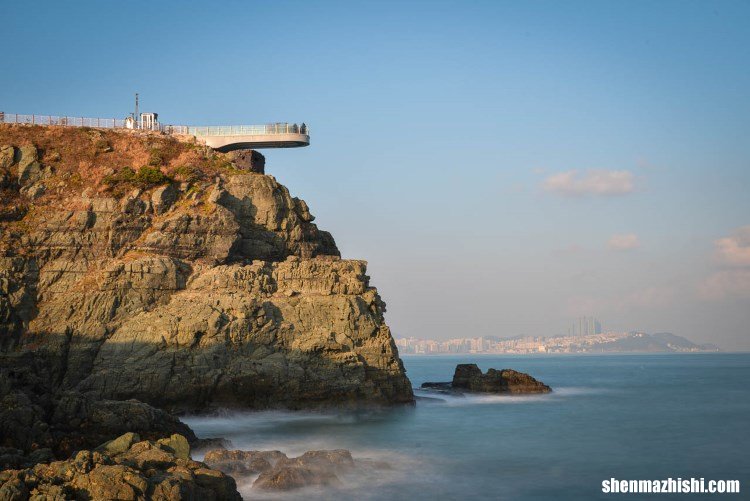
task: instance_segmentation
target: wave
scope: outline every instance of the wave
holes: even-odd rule
[[[462,406],[496,404],[528,404],[557,401],[571,397],[601,393],[606,390],[589,387],[562,387],[554,389],[551,393],[544,394],[518,395],[472,394],[455,395],[420,389],[414,389],[415,396],[422,397],[417,399],[418,405],[435,405]]]

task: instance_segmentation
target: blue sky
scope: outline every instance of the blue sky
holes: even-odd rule
[[[669,331],[730,349],[750,349],[750,39],[750,3],[737,1],[581,2],[38,2],[5,2],[2,7],[3,77],[0,81],[0,108],[6,112],[121,117],[132,109],[133,92],[141,93],[141,109],[158,111],[163,122],[200,125],[304,121],[312,127],[312,145],[306,149],[266,151],[268,171],[309,204],[320,226],[333,233],[345,257],[369,260],[372,279],[388,304],[387,319],[395,335],[440,338],[486,335],[549,335],[563,332],[577,315],[595,315],[611,330]]]

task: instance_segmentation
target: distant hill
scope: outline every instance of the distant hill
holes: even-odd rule
[[[596,344],[590,347],[590,351],[613,352],[687,352],[710,351],[720,351],[717,346],[710,344],[696,344],[683,337],[670,333],[656,333],[652,335],[644,333],[631,333],[626,337],[614,341]]]

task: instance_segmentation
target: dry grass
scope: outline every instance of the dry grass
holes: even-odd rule
[[[166,176],[181,180],[177,171],[182,168],[190,168],[193,177],[210,178],[221,172],[227,172],[231,166],[226,157],[205,147],[157,133],[146,133],[139,131],[96,129],[81,127],[37,126],[0,124],[0,145],[11,145],[15,146],[34,145],[40,150],[40,159],[43,164],[54,166],[58,178],[63,180],[82,179],[87,187],[101,188],[104,177],[128,167],[137,172],[143,166],[158,167]]]

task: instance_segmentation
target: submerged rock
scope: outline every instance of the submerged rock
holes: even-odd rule
[[[307,467],[296,464],[285,464],[269,471],[262,473],[253,484],[253,488],[264,490],[291,490],[306,487],[340,485],[340,480],[332,470],[319,468]]]
[[[354,459],[350,451],[343,449],[335,450],[319,450],[309,451],[298,457],[291,458],[279,451],[268,451],[214,450],[206,453],[204,461],[207,465],[230,475],[260,474],[252,485],[255,489],[271,491],[282,491],[315,486],[336,486],[340,484],[340,476],[359,472],[371,472],[375,470],[391,470],[389,463],[367,459]]]
[[[476,364],[459,364],[456,368],[452,382],[424,382],[421,387],[425,389],[460,393],[464,392],[525,394],[548,393],[552,391],[550,387],[527,374],[510,369],[498,370],[491,368],[484,375]]]
[[[265,472],[269,470],[279,462],[288,458],[285,454],[279,451],[252,451],[230,450],[213,450],[206,453],[204,457],[204,462],[211,467],[228,474],[249,474]]]
[[[281,459],[274,467],[263,472],[254,483],[252,487],[263,490],[288,490],[305,487],[316,486],[329,486],[341,484],[338,475],[349,472],[355,467],[355,462],[349,450],[342,449],[326,450],[309,451],[298,457]]]

